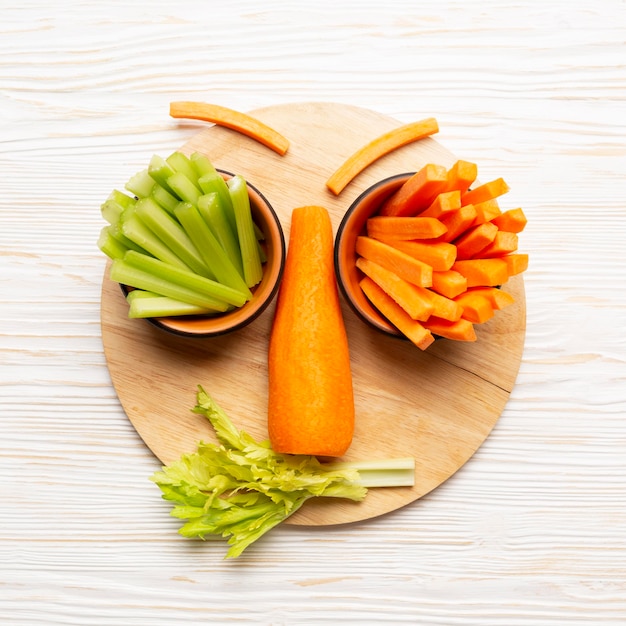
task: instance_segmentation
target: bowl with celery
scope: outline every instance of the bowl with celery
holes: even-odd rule
[[[222,335],[245,327],[264,311],[277,293],[285,262],[285,241],[280,221],[268,200],[240,174],[218,170],[205,155],[194,151],[190,156],[178,151],[164,158],[154,154],[146,168],[131,176],[122,192],[115,188],[101,206],[102,215],[107,223],[101,231],[97,246],[111,259],[110,279],[119,283],[129,306],[129,318],[143,319],[171,333],[194,337],[210,337]]]

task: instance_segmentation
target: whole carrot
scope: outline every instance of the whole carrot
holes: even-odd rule
[[[335,279],[333,259],[333,236],[330,218],[326,209],[317,205],[293,209],[287,257],[271,332],[269,348],[269,391],[268,426],[271,445],[276,452],[334,457],[343,455],[351,444],[354,428],[354,400],[348,343]]]

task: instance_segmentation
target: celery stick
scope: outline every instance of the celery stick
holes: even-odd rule
[[[182,225],[184,229],[199,251],[204,261],[208,265],[218,281],[244,293],[251,299],[251,293],[242,277],[213,233],[202,217],[197,207],[189,203],[180,203],[175,212],[175,216]]]
[[[126,246],[122,245],[118,240],[113,237],[110,230],[110,226],[106,226],[101,229],[97,244],[98,244],[99,249],[111,259],[122,258],[127,250]]]
[[[144,169],[136,174],[126,183],[125,188],[139,198],[145,197],[149,196],[155,182],[149,174],[147,169]]]
[[[236,233],[232,228],[221,201],[217,193],[213,192],[208,194],[203,194],[198,200],[197,208],[206,224],[207,224],[229,257],[239,274],[243,276],[243,267],[239,245],[237,238]]]
[[[127,299],[129,303],[129,318],[147,318],[177,316],[188,315],[202,315],[215,314],[215,310],[202,307],[195,305],[182,302],[166,296],[153,295],[149,297],[138,297],[131,299]]]
[[[168,184],[175,194],[181,201],[188,202],[192,204],[196,204],[201,193],[191,180],[182,172],[176,172],[167,179]]]
[[[241,252],[245,280],[247,285],[251,287],[259,283],[264,275],[258,249],[258,244],[254,230],[246,181],[241,175],[235,175],[227,182],[233,206],[236,222],[238,239]]]
[[[197,152],[191,153],[190,159],[198,178],[204,175],[216,173],[216,169],[208,158],[204,154]]]
[[[152,179],[166,190],[171,193],[172,191],[167,183],[167,180],[175,171],[166,160],[158,155],[153,155],[148,166],[148,173]]]
[[[109,197],[101,206],[101,215],[108,223],[112,225],[116,223],[119,219],[125,208],[125,207],[120,204],[116,201]]]
[[[265,240],[265,235],[259,226],[253,221],[253,225],[255,233],[256,238],[261,241]]]
[[[225,301],[208,295],[170,281],[166,278],[152,272],[143,270],[128,263],[126,259],[114,259],[111,266],[110,279],[118,283],[157,293],[180,301],[221,312],[228,310],[229,306]],[[131,254],[137,254],[148,259],[153,258],[133,252],[127,252],[127,256]]]
[[[130,196],[121,191],[114,189],[107,198],[114,201],[125,208],[132,206],[136,203],[136,198]]]
[[[136,214],[145,225],[186,265],[198,274],[214,279],[215,275],[206,265],[197,249],[180,224],[166,211],[150,198],[143,198],[137,202],[135,209]]]
[[[199,184],[204,194],[215,192],[217,193],[223,208],[223,210],[229,221],[233,233],[236,233],[236,226],[231,199],[227,184],[223,177],[217,172],[214,174],[207,174],[199,178]]]
[[[173,214],[175,208],[179,201],[177,197],[172,194],[165,188],[159,184],[155,184],[152,190],[150,197],[169,213]]]
[[[327,469],[334,471],[341,471],[345,469],[349,469],[356,470],[359,475],[358,483],[367,488],[380,487],[413,486],[415,483],[415,459],[410,457],[392,459],[342,462],[334,462],[327,465]]]
[[[130,249],[138,251],[138,252],[147,253],[145,249],[124,235],[122,231],[122,216],[118,222],[108,227],[110,235],[121,245],[125,247],[128,251]]]
[[[121,233],[138,246],[160,260],[181,268],[190,269],[186,264],[163,243],[135,214],[127,209],[121,217]]]
[[[197,187],[198,185],[198,175],[190,159],[184,153],[177,151],[168,156],[166,160],[175,172],[183,174],[186,177]]]
[[[179,269],[152,257],[128,250],[123,260],[130,266],[154,275],[169,282],[212,298],[221,300],[236,307],[242,306],[247,301],[247,295],[233,288],[202,276],[188,270]],[[166,293],[155,291],[161,295],[171,295]],[[188,301],[183,298],[177,298],[183,301]],[[141,287],[148,290],[148,287]]]
[[[260,260],[262,264],[266,262],[267,260],[267,256],[265,251],[260,242],[257,239],[257,246]]]

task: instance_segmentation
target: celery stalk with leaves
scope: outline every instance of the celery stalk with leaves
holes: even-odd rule
[[[214,428],[218,443],[200,443],[195,453],[183,455],[180,459],[156,472],[151,479],[160,488],[163,498],[173,503],[172,516],[186,521],[179,530],[182,536],[204,538],[211,536],[228,538],[227,558],[236,558],[250,545],[298,510],[308,500],[315,497],[334,497],[360,501],[365,498],[369,487],[412,486],[414,482],[414,459],[406,458],[378,461],[321,464],[315,457],[281,454],[273,451],[268,442],[257,442],[246,432],[238,430],[217,403],[199,385],[194,412],[205,416]]]

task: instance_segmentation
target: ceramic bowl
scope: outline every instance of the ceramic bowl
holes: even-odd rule
[[[339,288],[347,302],[358,317],[370,326],[386,334],[400,338],[405,337],[381,315],[363,292],[359,284],[364,275],[356,266],[357,255],[355,250],[357,237],[366,233],[366,223],[368,218],[376,215],[386,200],[407,180],[414,174],[410,172],[392,176],[378,182],[367,189],[355,199],[346,212],[339,226],[335,241],[334,259],[336,276]]]
[[[223,314],[195,316],[178,316],[155,318],[145,318],[148,322],[168,332],[188,337],[207,338],[219,336],[239,330],[251,323],[268,307],[277,293],[283,272],[286,253],[285,239],[280,220],[269,202],[256,187],[246,181],[249,195],[251,211],[255,222],[265,235],[261,244],[264,248],[267,259],[263,266],[263,277],[260,283],[252,289],[253,298],[241,307]],[[219,170],[226,181],[232,177],[232,173]],[[127,292],[128,288],[122,285],[123,291]]]

